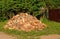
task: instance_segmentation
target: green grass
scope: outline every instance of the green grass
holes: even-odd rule
[[[54,34],[60,34],[60,23],[52,21],[50,21],[44,18],[45,19],[41,19],[41,21],[47,25],[47,28],[43,29],[45,30],[40,31],[36,31],[26,32],[22,31],[12,30],[6,29],[8,30],[3,29],[3,27],[7,22],[8,21],[0,22],[0,31],[13,35],[17,35],[19,39],[35,39],[34,37],[43,35]],[[40,39],[38,38],[40,37],[36,38],[37,39]],[[27,37],[30,36],[30,38]]]

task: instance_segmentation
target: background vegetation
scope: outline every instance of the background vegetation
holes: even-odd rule
[[[0,0],[0,20],[4,20],[3,21],[10,18],[15,15],[19,13],[17,12],[28,12],[28,13],[33,15],[36,16],[40,15],[40,13],[41,7],[54,8],[60,8],[60,0]]]

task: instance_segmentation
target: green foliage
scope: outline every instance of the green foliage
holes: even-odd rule
[[[3,21],[8,20],[6,18],[2,17],[0,17],[0,22],[5,22]]]
[[[29,12],[29,13],[33,12],[34,16],[36,16],[40,14],[39,11],[41,6],[42,8],[42,6],[45,7],[46,5],[46,3],[49,7],[52,6],[50,7],[55,7],[60,6],[60,0],[0,0],[0,17],[3,17],[7,18],[13,11],[14,13],[12,14],[17,14],[19,12]]]
[[[44,2],[43,4],[42,0],[1,0],[0,2],[2,3],[0,3],[2,7],[1,6],[2,10],[2,13],[6,14],[11,8],[13,11],[20,12],[30,12],[28,13],[33,12],[35,12],[36,10],[36,12],[40,10],[38,9],[42,6],[44,6]]]
[[[52,8],[55,9],[60,9],[60,0],[45,0],[46,5],[49,7],[50,7],[51,10]]]

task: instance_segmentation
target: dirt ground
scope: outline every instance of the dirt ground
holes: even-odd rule
[[[2,32],[0,32],[0,39],[18,39],[16,37],[6,34]]]
[[[60,39],[60,35],[54,34],[50,35],[44,35],[39,38],[43,39]]]
[[[53,35],[48,35],[36,36],[39,37],[41,39],[60,39],[60,35],[56,34],[51,34]],[[0,39],[17,39],[17,37],[10,35],[7,34],[3,32],[0,32]]]

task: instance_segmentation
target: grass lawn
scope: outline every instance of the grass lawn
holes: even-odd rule
[[[60,34],[60,23],[52,21],[50,21],[44,18],[45,19],[41,19],[41,21],[47,25],[47,28],[43,29],[45,30],[40,31],[36,31],[26,32],[22,31],[12,30],[6,29],[8,30],[3,29],[3,27],[7,22],[8,21],[0,22],[0,31],[13,35],[17,35],[19,39],[34,39],[36,38],[32,38],[35,36],[38,36],[51,34]],[[31,38],[26,37],[28,36],[32,37]],[[38,38],[35,39],[39,39],[40,38]]]

